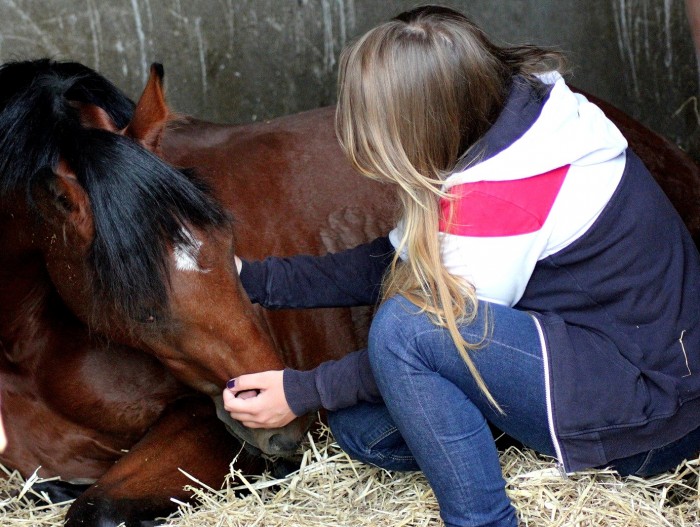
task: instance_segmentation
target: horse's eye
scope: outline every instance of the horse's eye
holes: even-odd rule
[[[71,202],[67,196],[63,194],[60,194],[57,198],[58,203],[65,211],[70,212],[74,209]]]
[[[152,315],[148,315],[144,320],[145,323],[151,323],[155,322],[155,317]]]

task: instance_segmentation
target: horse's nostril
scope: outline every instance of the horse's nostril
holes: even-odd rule
[[[270,449],[276,453],[285,454],[294,452],[297,448],[298,444],[295,440],[281,433],[273,434],[269,439],[269,445]]]

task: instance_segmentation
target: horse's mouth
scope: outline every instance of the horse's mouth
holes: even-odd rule
[[[263,451],[258,448],[248,441],[241,438],[238,432],[238,428],[233,424],[237,422],[235,421],[229,417],[229,421],[222,421],[226,429],[232,436],[241,441],[242,445],[246,452],[253,456],[258,457],[262,456],[264,454]]]
[[[250,429],[232,418],[223,406],[223,397],[219,395],[213,398],[216,408],[217,416],[224,424],[229,433],[243,443],[243,447],[252,455],[258,456],[262,455],[277,456],[285,458],[289,458],[293,457],[298,453],[299,441],[292,439],[284,429]]]

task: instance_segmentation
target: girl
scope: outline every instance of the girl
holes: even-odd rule
[[[278,427],[307,412],[325,408],[336,440],[352,457],[389,469],[422,470],[433,488],[446,526],[517,526],[516,514],[507,496],[489,423],[537,451],[557,458],[563,472],[613,465],[622,474],[649,475],[664,471],[699,451],[700,441],[700,257],[679,216],[615,126],[590,101],[570,91],[558,72],[561,56],[532,46],[498,47],[461,13],[428,5],[408,12],[368,32],[341,54],[336,130],[348,159],[362,174],[397,186],[402,206],[401,220],[388,236],[342,253],[238,263],[242,282],[253,301],[272,308],[382,303],[371,325],[368,348],[305,372],[286,370],[242,376],[229,382],[223,398],[232,417],[251,427]],[[234,397],[253,388],[261,392],[254,398]]]

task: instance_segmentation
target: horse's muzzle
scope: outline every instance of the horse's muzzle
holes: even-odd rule
[[[292,457],[297,453],[300,442],[311,423],[309,419],[303,418],[297,419],[283,428],[265,429],[252,429],[245,426],[231,417],[224,407],[222,396],[213,397],[218,418],[224,423],[229,433],[244,443],[244,446],[248,452],[254,455],[266,454],[272,456],[278,456],[287,458]]]

